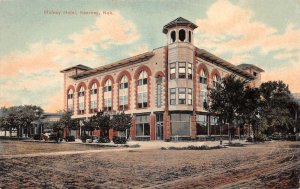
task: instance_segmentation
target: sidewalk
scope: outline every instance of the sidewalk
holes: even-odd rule
[[[162,147],[168,148],[169,147],[179,147],[198,146],[203,146],[203,145],[211,147],[220,145],[220,141],[186,141],[174,142],[154,141],[128,141],[126,145],[131,146],[135,145],[139,145],[141,149],[159,149]],[[80,139],[76,139],[76,141],[71,143],[73,143],[91,145],[99,145],[118,146],[123,146],[123,144],[114,144],[113,142],[107,143],[94,143],[96,142],[90,143],[82,143]],[[236,139],[238,140],[233,140],[232,143],[234,143],[247,144],[245,140],[240,140]],[[222,145],[226,145],[230,142],[227,140],[223,140],[223,141]]]

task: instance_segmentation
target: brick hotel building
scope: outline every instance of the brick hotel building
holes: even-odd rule
[[[201,48],[193,46],[194,38],[193,30],[198,27],[193,23],[181,17],[179,17],[164,26],[162,32],[166,35],[167,45],[148,52],[96,68],[90,68],[83,65],[79,65],[68,68],[61,71],[64,75],[64,109],[73,112],[72,118],[81,119],[86,119],[92,115],[98,110],[102,110],[112,114],[116,112],[123,111],[127,114],[133,115],[132,126],[128,133],[132,140],[170,140],[179,138],[194,139],[204,136],[220,134],[220,128],[217,124],[215,116],[209,115],[202,105],[207,101],[209,91],[219,85],[222,79],[230,74],[234,74],[239,77],[248,81],[250,86],[257,87],[260,85],[262,69],[250,64],[243,64],[236,66]],[[108,133],[110,138],[118,133],[112,130]],[[80,131],[72,131],[78,138]],[[223,134],[228,133],[228,129],[224,127]]]

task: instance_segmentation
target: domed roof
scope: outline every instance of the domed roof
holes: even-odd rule
[[[163,33],[167,34],[166,33],[169,31],[167,30],[175,26],[188,26],[192,28],[193,29],[197,28],[198,26],[193,23],[190,21],[184,18],[180,17],[179,17],[174,20],[170,22],[163,27]]]

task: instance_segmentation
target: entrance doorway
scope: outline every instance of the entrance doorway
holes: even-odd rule
[[[156,114],[156,140],[164,140],[163,125],[163,114]]]

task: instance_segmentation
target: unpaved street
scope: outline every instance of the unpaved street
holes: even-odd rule
[[[203,151],[144,149],[134,148],[121,151],[116,151],[110,150],[88,153],[62,155],[6,158],[0,157],[0,188],[239,188],[243,187],[258,188],[299,188],[300,164],[300,143],[292,142],[273,142],[265,144],[251,145],[244,147],[233,147],[221,149]]]

